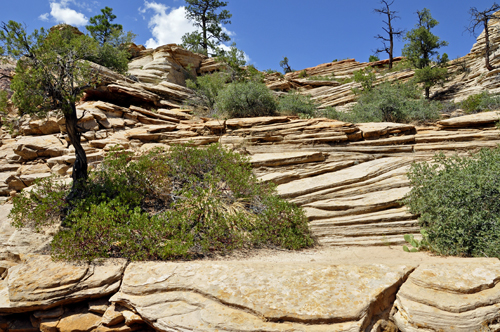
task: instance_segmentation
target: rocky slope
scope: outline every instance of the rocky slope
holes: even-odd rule
[[[350,263],[304,261],[259,262],[242,260],[220,261],[130,263],[119,259],[87,264],[55,262],[43,255],[56,229],[46,229],[41,233],[11,227],[7,214],[12,206],[7,203],[0,208],[0,331],[289,331],[500,331],[499,263],[497,259],[472,259],[423,263],[412,260],[396,263],[363,260]],[[326,119],[302,119],[286,116],[223,120],[196,118],[188,111],[179,108],[192,92],[184,86],[187,76],[218,70],[220,64],[171,44],[152,51],[133,46],[135,56],[130,65],[131,76],[123,76],[100,68],[105,77],[98,88],[88,91],[78,110],[84,132],[81,137],[91,166],[95,168],[113,146],[140,153],[160,145],[187,143],[201,146],[217,142],[248,156],[260,180],[275,182],[280,195],[304,207],[313,233],[322,248],[374,247],[402,244],[404,234],[419,234],[417,221],[400,202],[410,188],[406,173],[411,162],[430,160],[436,152],[468,154],[482,147],[493,147],[500,144],[500,130],[494,125],[500,118],[500,111],[450,118],[426,127],[393,123],[347,123]],[[68,182],[75,151],[67,145],[63,118],[50,114],[44,119],[22,118],[20,125],[21,135],[14,137],[4,131],[0,148],[0,194],[4,201],[33,185],[35,179],[57,174]],[[321,102],[322,107],[347,104],[354,100],[351,89],[356,84],[298,78],[299,73],[292,73],[282,78],[277,75],[267,77],[269,88],[285,91],[296,87]],[[466,70],[440,90],[442,97],[456,100],[485,89],[496,93],[495,71],[487,72],[483,68],[479,41],[468,56]],[[346,60],[305,69],[308,76],[348,77],[369,64]],[[390,79],[409,79],[413,74],[410,70],[388,74]],[[500,36],[493,31],[496,53]]]

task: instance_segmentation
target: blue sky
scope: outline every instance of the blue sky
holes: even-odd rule
[[[367,61],[373,50],[382,45],[373,37],[382,32],[382,17],[372,11],[381,4],[378,0],[301,0],[227,0],[228,4],[226,8],[233,14],[232,23],[226,27],[239,48],[245,51],[251,63],[261,70],[270,69],[279,69],[279,61],[285,56],[289,57],[289,62],[293,69],[299,70],[337,59],[354,58],[359,61]],[[48,28],[57,23],[63,22],[77,26],[83,31],[88,18],[101,13],[100,9],[106,6],[111,7],[117,16],[115,22],[123,25],[125,30],[134,32],[137,36],[135,43],[154,46],[170,43],[180,43],[181,35],[194,29],[184,17],[184,0],[15,0],[11,1],[5,0],[0,16],[0,21],[14,20],[27,24],[29,32],[42,26]],[[425,7],[430,8],[432,15],[441,23],[432,31],[441,38],[449,42],[449,46],[442,49],[451,59],[468,54],[476,38],[464,30],[469,21],[468,9],[473,5],[481,10],[489,7],[494,2],[483,0],[396,0],[390,9],[398,11],[401,19],[394,22],[396,27],[408,30],[414,27],[416,20],[416,11]],[[404,42],[399,40],[395,47],[395,56],[400,55]],[[381,54],[380,58],[386,58],[386,54]]]

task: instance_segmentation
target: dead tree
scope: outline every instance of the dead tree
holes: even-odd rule
[[[500,14],[495,13],[500,10],[500,6],[495,2],[490,8],[483,11],[479,11],[476,7],[471,7],[469,11],[471,16],[471,20],[469,25],[466,29],[473,35],[477,36],[476,32],[478,28],[483,28],[485,35],[485,64],[486,68],[490,71],[495,69],[490,63],[490,38],[489,25],[491,21],[500,19]]]
[[[381,0],[382,8],[376,9],[374,11],[379,14],[386,15],[388,20],[383,20],[383,23],[387,26],[381,28],[389,35],[386,37],[379,34],[374,38],[382,40],[383,48],[376,49],[375,53],[379,53],[386,52],[389,57],[389,67],[391,70],[393,66],[394,50],[394,38],[400,38],[404,31],[399,29],[394,29],[393,24],[393,20],[401,18],[395,14],[398,12],[394,11],[391,11],[390,8],[394,2],[394,0],[389,3],[385,0]]]

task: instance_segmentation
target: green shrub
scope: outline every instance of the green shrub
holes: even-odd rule
[[[486,91],[482,92],[482,93],[470,96],[465,100],[460,103],[461,108],[468,114],[499,109],[500,109],[500,96],[495,96],[490,94]]]
[[[368,62],[373,62],[380,61],[380,58],[378,56],[374,55],[370,55],[369,58]]]
[[[313,116],[317,108],[317,107],[313,100],[308,96],[302,95],[295,91],[292,91],[287,94],[279,99],[278,109],[281,113],[294,115],[307,116]]]
[[[371,91],[373,88],[373,84],[376,80],[376,76],[371,67],[367,67],[367,68],[360,70],[354,72],[353,78],[355,82],[360,83],[363,89],[362,91],[367,92]],[[357,94],[362,92],[356,89],[353,91]]]
[[[417,163],[413,164],[408,175],[412,185],[412,189],[405,201],[412,213],[419,214],[420,225],[427,232],[427,240],[432,250],[444,255],[477,256],[500,257],[500,147],[495,149],[484,149],[471,157],[446,157],[442,154],[435,156],[433,163]]]
[[[217,111],[224,113],[230,118],[265,116],[275,115],[278,104],[271,92],[263,83],[252,81],[247,82],[233,83],[227,85],[225,89],[220,92],[217,98],[216,105]]]
[[[195,95],[194,98],[188,99],[188,104],[195,106],[205,107],[211,110],[214,108],[218,94],[223,90],[230,77],[228,73],[222,72],[216,72],[216,73],[200,76],[193,80],[190,79],[186,80],[186,86],[194,91]]]
[[[228,253],[237,248],[268,247],[278,246],[289,249],[297,249],[310,246],[314,243],[308,231],[307,220],[302,209],[277,197],[273,186],[258,182],[247,159],[239,154],[228,151],[217,144],[204,148],[198,148],[186,146],[173,146],[168,153],[157,150],[134,159],[131,154],[115,151],[107,157],[97,171],[92,172],[79,200],[70,207],[64,198],[68,194],[69,187],[58,187],[52,179],[45,179],[38,183],[39,189],[30,194],[25,192],[14,198],[14,207],[10,215],[16,226],[38,228],[64,219],[63,228],[54,238],[52,245],[52,255],[57,259],[89,261],[97,258],[122,257],[132,260],[154,260],[191,259],[214,253]]]
[[[306,78],[310,75],[308,75],[306,70],[305,69],[301,71],[300,70],[298,77],[301,78]]]
[[[358,100],[357,104],[348,112],[333,112],[335,118],[342,121],[357,123],[364,122],[423,122],[435,120],[439,118],[441,106],[439,102],[430,101],[423,99],[419,91],[418,87],[410,83],[398,83],[392,84],[388,82],[382,84],[371,90],[363,92]]]

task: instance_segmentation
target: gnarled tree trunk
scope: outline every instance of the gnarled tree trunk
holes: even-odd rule
[[[81,144],[81,134],[78,130],[77,124],[78,120],[76,111],[76,107],[74,103],[72,103],[70,112],[64,114],[66,123],[66,129],[71,143],[75,149],[75,153],[76,159],[73,168],[72,179],[73,177],[73,185],[70,193],[67,198],[68,202],[78,197],[88,177],[88,174],[87,170],[88,166],[86,154]]]

